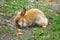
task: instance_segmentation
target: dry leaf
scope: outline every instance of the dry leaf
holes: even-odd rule
[[[21,30],[22,29],[18,29],[18,34],[17,32],[16,36],[22,36],[23,34]]]
[[[59,16],[59,14],[54,14],[57,16]]]
[[[2,15],[4,14],[0,12],[0,15]]]
[[[22,36],[24,34],[21,32],[19,32],[15,35],[18,36]]]
[[[53,2],[55,0],[49,0],[49,2]]]

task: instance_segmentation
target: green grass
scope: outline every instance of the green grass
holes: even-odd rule
[[[9,16],[11,14],[15,14],[16,12],[17,11],[21,9],[21,8],[26,6],[24,5],[29,1],[25,0],[19,0],[15,3],[13,3],[13,0],[9,0],[11,1],[8,1],[3,4],[4,3],[0,4],[2,7],[0,9],[1,11],[0,12],[2,12],[6,15]]]
[[[5,27],[7,26],[3,27],[2,26],[1,33],[4,34],[12,31],[13,29],[13,28],[9,26]]]
[[[32,33],[33,34],[25,37],[25,36],[21,38],[19,37],[12,36],[11,40],[16,40],[17,38],[18,40],[34,40],[34,39],[38,39],[38,40],[60,40],[60,9],[56,9],[56,13],[58,13],[59,14],[59,16],[57,16],[51,12],[50,9],[52,9],[54,6],[52,4],[50,5],[50,4],[47,4],[45,2],[39,2],[38,4],[37,2],[34,2],[34,5],[32,7],[30,6],[29,8],[25,4],[27,3],[27,0],[18,0],[17,4],[13,4],[11,3],[12,1],[9,1],[4,4],[1,4],[1,6],[3,6],[3,8],[0,9],[1,11],[0,12],[3,12],[5,15],[10,15],[11,13],[15,15],[17,11],[20,10],[23,5],[28,10],[32,8],[36,8],[42,10],[45,14],[47,16],[47,18],[51,19],[52,23],[47,28],[44,29],[44,28],[40,28],[36,26],[34,29],[34,30],[31,30]],[[8,32],[12,32],[14,30],[15,35],[17,33],[17,29],[16,28],[14,29],[12,27],[8,26],[7,27],[2,27],[1,32],[2,34],[8,33]],[[6,21],[2,21],[2,23],[6,23]],[[7,8],[4,7],[9,6]],[[6,9],[6,10],[5,10]],[[52,19],[51,18],[52,18]]]

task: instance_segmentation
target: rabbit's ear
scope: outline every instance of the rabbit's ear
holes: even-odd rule
[[[21,9],[21,14],[19,15],[24,16],[26,12],[26,11],[27,10],[23,7],[22,11]]]

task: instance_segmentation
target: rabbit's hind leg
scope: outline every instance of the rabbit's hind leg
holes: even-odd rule
[[[47,25],[43,23],[41,26],[42,28],[46,28],[47,26]]]

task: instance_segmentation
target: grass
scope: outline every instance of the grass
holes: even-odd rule
[[[49,10],[51,9],[55,6],[51,4],[50,6],[50,4],[46,4],[46,2],[37,2],[39,3],[35,2],[33,3],[35,4],[29,7],[26,6],[26,3],[29,1],[25,0],[17,0],[19,1],[15,4],[11,3],[12,1],[12,0],[7,2],[4,4],[2,4],[0,5],[4,7],[2,8],[0,8],[1,11],[0,12],[2,12],[6,15],[10,15],[11,13],[15,15],[16,15],[16,14],[17,11],[21,9],[22,5],[23,6],[28,10],[32,8],[36,8],[42,10],[45,14],[52,22],[48,27],[44,29],[45,28],[40,28],[36,26],[35,28],[34,26],[34,30],[31,30],[32,35],[31,33],[31,35],[27,35],[22,37],[17,37],[13,35],[17,33],[17,28],[13,29],[15,28],[9,26],[5,27],[2,27],[1,31],[0,29],[1,33],[2,34],[6,34],[4,33],[12,32],[13,34],[12,38],[9,40],[60,40],[60,13],[60,9],[56,9],[56,11],[55,12],[59,14],[59,16],[57,16],[52,12]],[[2,23],[5,23],[7,21],[2,21]],[[5,8],[6,7],[8,8]],[[6,9],[6,10],[5,11],[5,9]],[[15,12],[15,11],[16,11],[16,12]]]
[[[13,11],[17,11],[21,9],[21,7],[23,7],[24,6],[25,7],[26,2],[27,4],[27,0],[18,0],[18,1],[14,3],[13,0],[11,0],[4,3],[2,3],[0,4],[2,7],[0,9],[1,11],[0,12],[2,12],[6,15],[9,16],[10,14],[14,14],[17,13]]]

